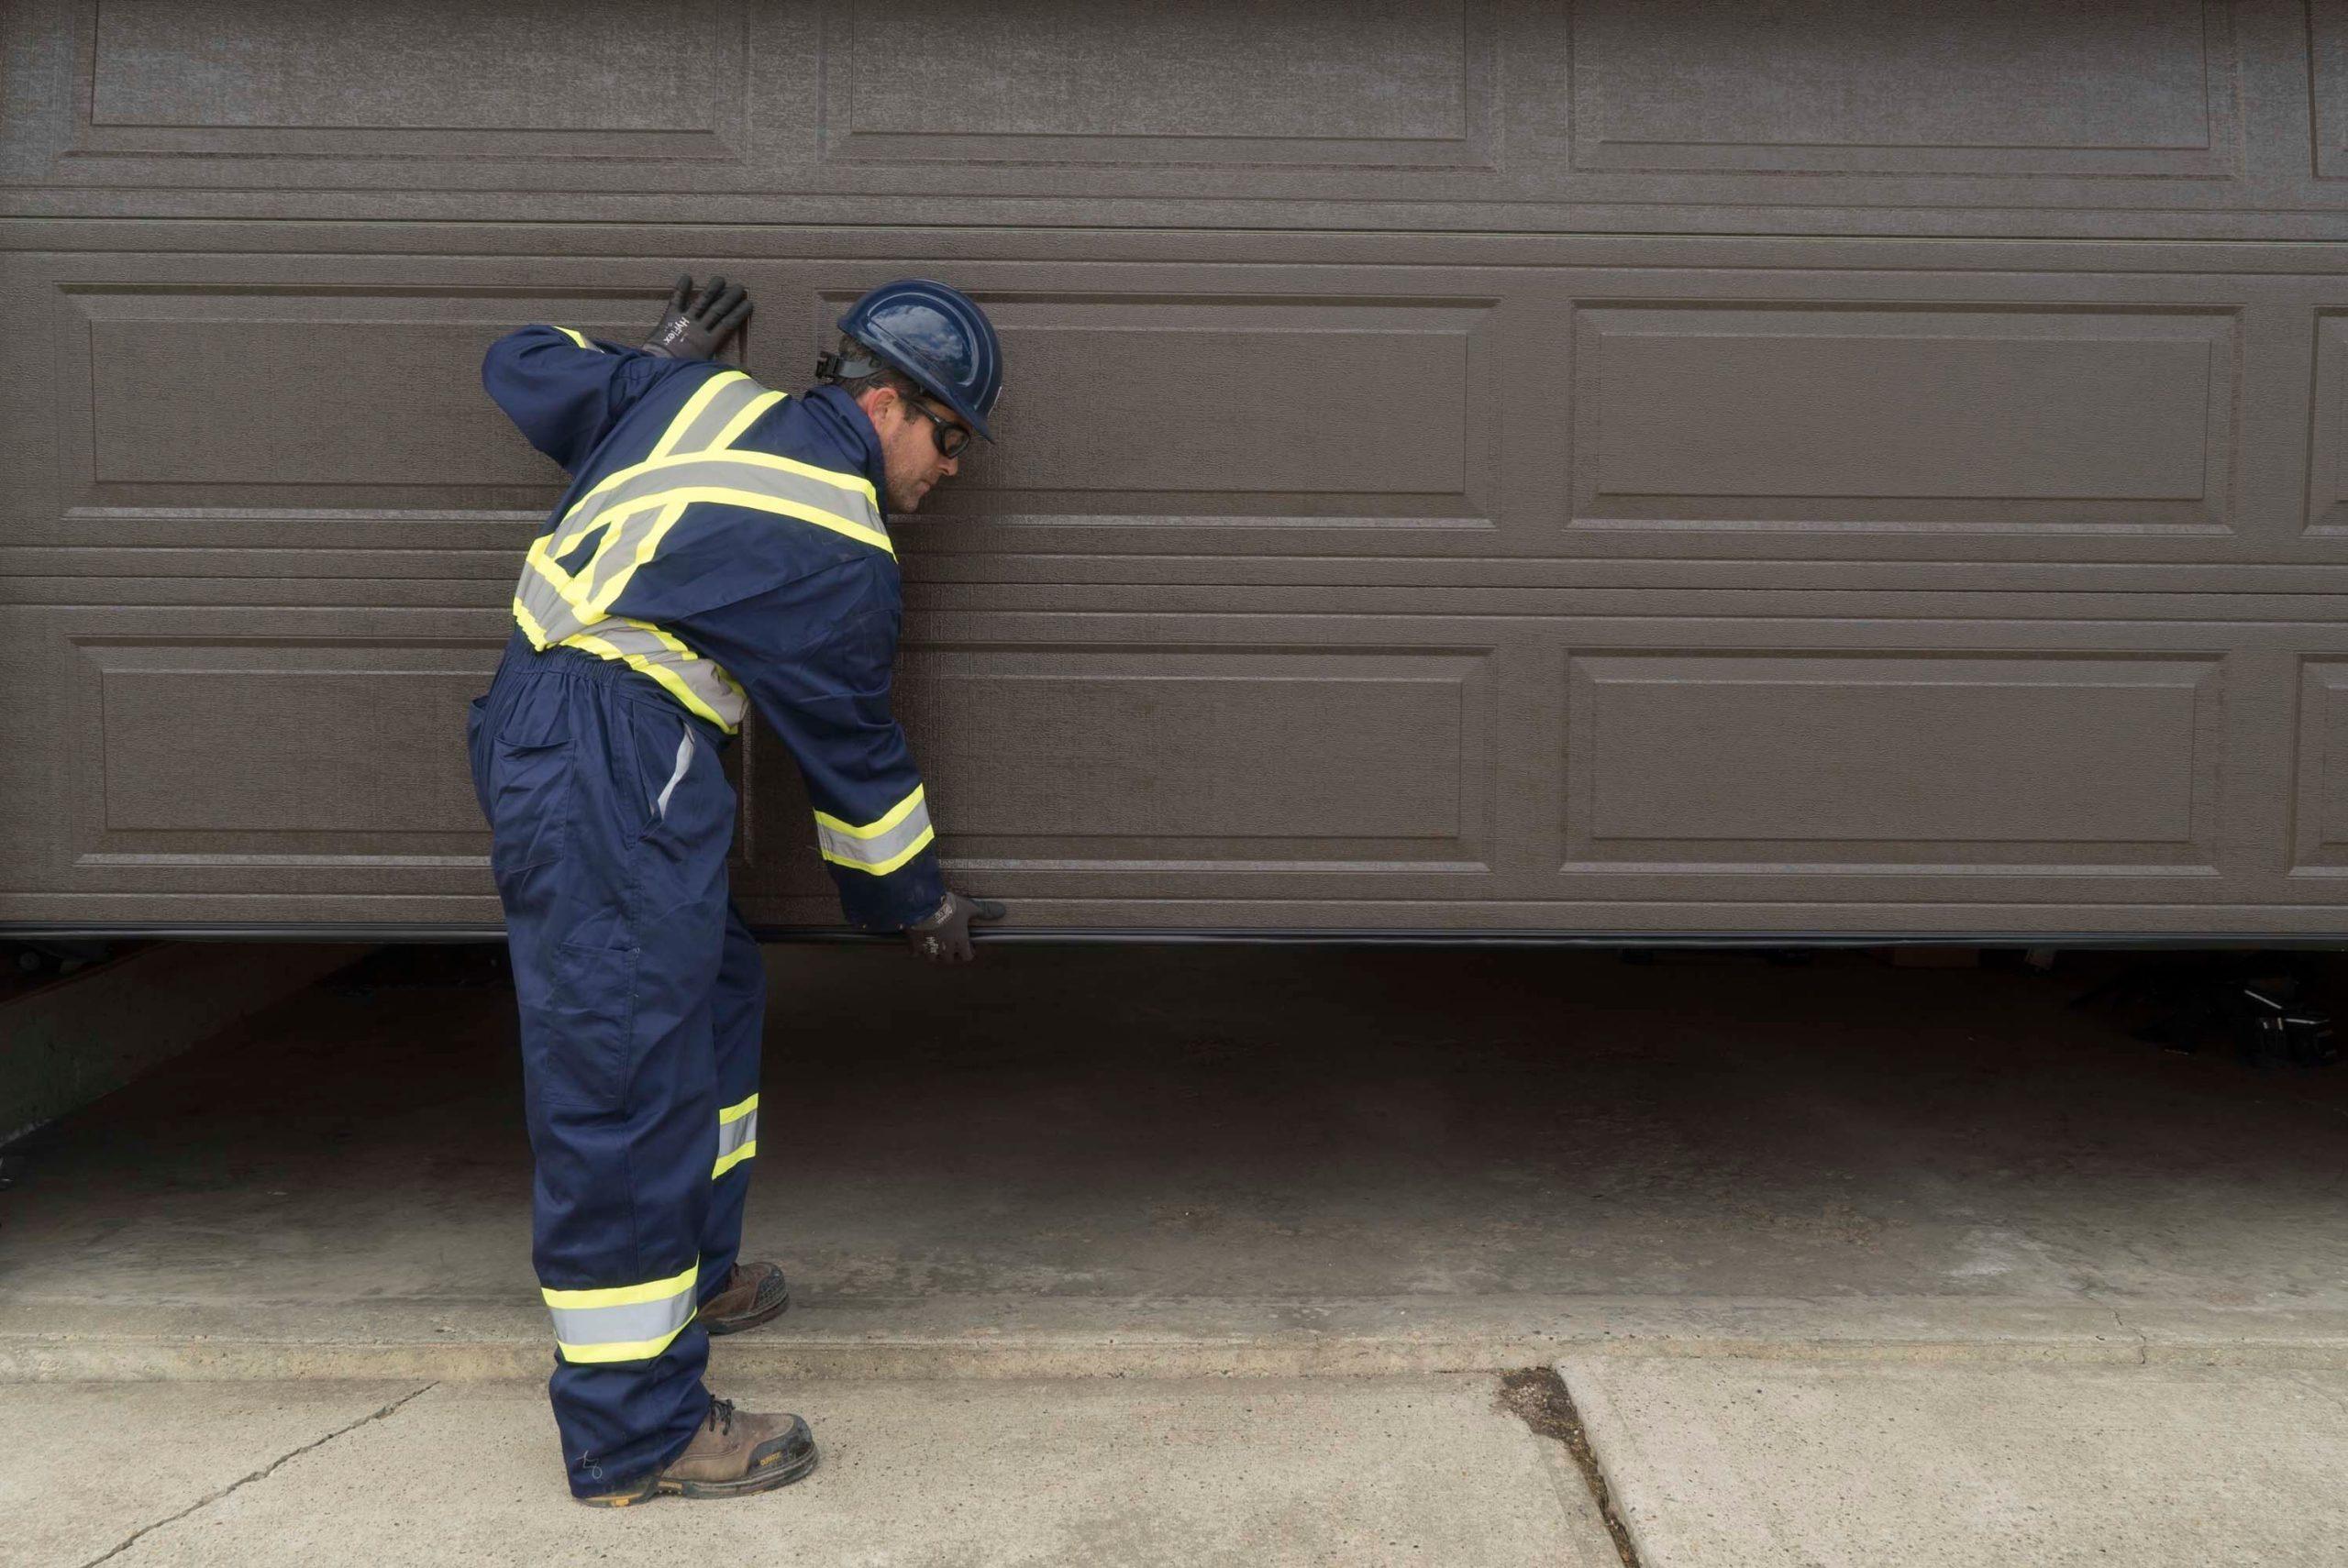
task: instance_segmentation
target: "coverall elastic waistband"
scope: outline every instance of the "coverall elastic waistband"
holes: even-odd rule
[[[538,652],[518,632],[511,640],[497,679],[549,677],[585,680],[612,687],[618,697],[651,706],[686,720],[714,749],[723,749],[731,738],[723,730],[684,708],[666,692],[658,682],[626,665],[579,649],[558,646]]]

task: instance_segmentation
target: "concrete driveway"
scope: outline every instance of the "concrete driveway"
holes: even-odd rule
[[[0,1542],[0,1562],[314,1562],[358,1542],[383,1560],[549,1561],[644,1545],[870,1562],[1279,1562],[1754,1563],[2337,1562],[2348,1432],[2348,1077],[2157,1052],[2066,1002],[2085,976],[1897,968],[1859,954],[1790,967],[1733,957],[1632,966],[1589,954],[993,948],[967,974],[929,974],[888,950],[770,949],[775,989],[749,1251],[781,1258],[796,1282],[787,1318],[719,1347],[716,1386],[809,1413],[828,1457],[808,1484],[724,1508],[667,1502],[620,1526],[566,1504],[539,1389],[548,1354],[531,1283],[509,998],[495,969],[462,954],[388,954],[320,984],[33,1140],[29,1181],[0,1203],[0,1491],[43,1499],[44,1533]]]

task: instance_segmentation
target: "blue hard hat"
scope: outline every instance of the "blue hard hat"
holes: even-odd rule
[[[1002,355],[997,335],[982,311],[970,299],[948,285],[923,279],[903,279],[877,287],[858,299],[838,321],[837,328],[869,349],[876,358],[910,377],[954,410],[963,421],[990,441],[993,439],[986,419],[1002,388]]]

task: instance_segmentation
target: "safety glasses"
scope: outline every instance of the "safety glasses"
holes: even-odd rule
[[[929,420],[933,426],[933,438],[940,454],[949,459],[957,458],[968,448],[974,436],[974,432],[966,425],[940,415],[915,399],[903,399],[905,406]]]

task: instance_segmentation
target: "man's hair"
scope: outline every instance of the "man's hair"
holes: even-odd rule
[[[854,379],[833,376],[833,382],[855,399],[867,392],[886,387],[894,391],[903,399],[917,402],[924,394],[924,389],[912,378],[886,364],[880,364],[869,373]],[[870,349],[851,336],[842,334],[836,352],[840,359],[852,363],[862,361],[878,361]]]

